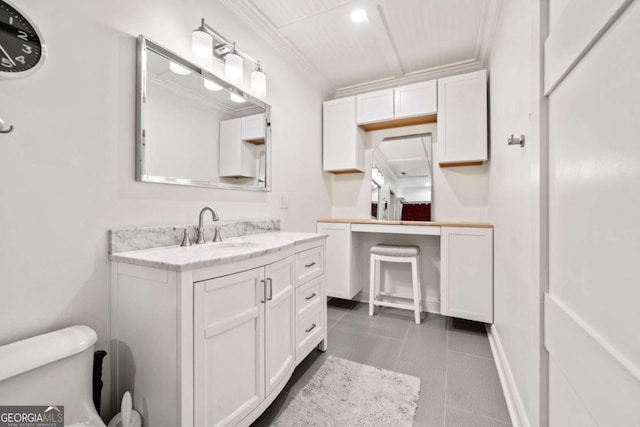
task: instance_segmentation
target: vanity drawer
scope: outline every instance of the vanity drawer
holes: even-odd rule
[[[297,340],[297,357],[303,354],[316,345],[321,341],[323,333],[322,310],[318,310],[318,311],[304,318],[298,320]]]
[[[309,313],[321,307],[323,298],[321,292],[323,276],[321,276],[298,287],[296,291],[296,305],[298,317],[299,319],[306,316]]]
[[[296,284],[300,285],[323,274],[323,247],[321,246],[316,248],[310,249],[296,254],[296,271],[297,279]]]

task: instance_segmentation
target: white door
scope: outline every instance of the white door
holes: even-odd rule
[[[194,284],[194,419],[196,427],[208,427],[234,425],[260,404],[264,397],[264,302],[264,269],[260,268]]]
[[[549,423],[550,427],[640,426],[640,291],[638,269],[640,250],[640,145],[637,140],[640,133],[640,2],[619,0],[550,0],[550,32],[545,44],[545,90],[548,97],[549,121],[549,289],[545,299],[545,345],[549,353]]]
[[[295,299],[294,286],[295,280],[294,255],[265,267],[266,295],[265,327],[266,331],[265,345],[266,357],[266,396],[283,381],[287,379],[295,366]]]

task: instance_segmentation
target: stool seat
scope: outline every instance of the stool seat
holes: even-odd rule
[[[417,246],[402,246],[386,245],[378,244],[371,247],[370,252],[372,254],[388,256],[405,257],[414,257],[418,255],[421,249]]]
[[[374,306],[390,307],[410,310],[414,311],[415,320],[416,324],[420,324],[422,303],[421,300],[421,289],[420,278],[418,268],[418,257],[420,250],[418,246],[403,246],[376,244],[370,248],[370,272],[369,315],[374,316]],[[380,262],[395,263],[409,263],[411,267],[411,272],[413,293],[412,297],[402,297],[385,292],[380,289],[381,280],[380,267]],[[390,297],[404,299],[410,301],[402,303],[384,300]]]

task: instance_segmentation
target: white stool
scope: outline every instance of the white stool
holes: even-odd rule
[[[370,282],[369,315],[373,316],[375,306],[384,306],[402,309],[414,310],[416,324],[420,324],[421,306],[421,288],[417,266],[419,250],[418,246],[402,246],[380,245],[373,245],[370,251],[371,255],[370,264]],[[386,294],[380,291],[380,261],[401,263],[403,262],[411,264],[413,292],[413,300],[412,304],[383,301],[378,298]]]

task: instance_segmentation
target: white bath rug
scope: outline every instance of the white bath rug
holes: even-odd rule
[[[276,420],[273,425],[280,427],[323,426],[341,427],[380,426],[412,426],[419,398],[420,378],[377,368],[330,356],[284,411]]]

